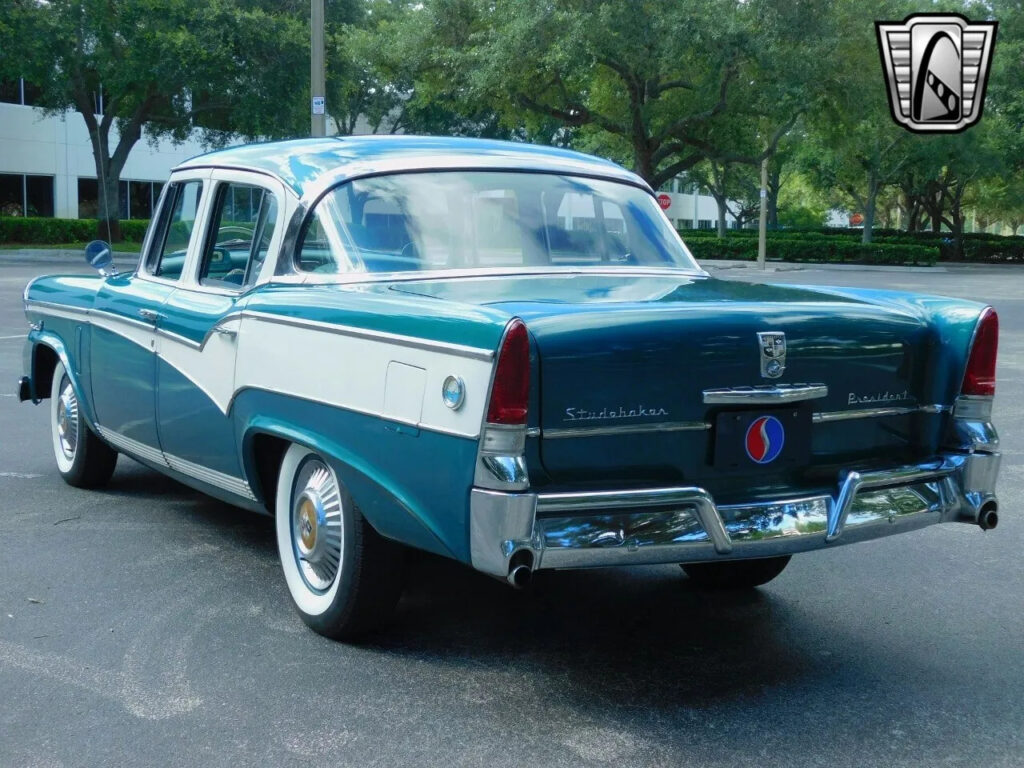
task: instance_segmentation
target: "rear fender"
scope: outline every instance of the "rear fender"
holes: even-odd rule
[[[256,435],[266,435],[305,446],[316,451],[329,461],[341,481],[348,489],[363,515],[379,534],[407,545],[448,557],[458,559],[457,555],[446,546],[441,535],[430,522],[428,516],[418,511],[415,504],[402,496],[401,491],[391,488],[379,471],[334,439],[307,429],[283,422],[271,417],[260,416],[246,426],[241,441],[243,466],[246,477],[257,481],[249,483],[272,512],[277,488],[263,488],[255,448]]]

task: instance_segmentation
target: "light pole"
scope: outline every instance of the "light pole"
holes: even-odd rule
[[[326,135],[325,93],[324,20],[324,0],[311,0],[310,28],[311,54],[311,137],[322,137]]]
[[[768,160],[767,156],[762,161],[761,168],[759,229],[757,262],[760,269],[764,270],[766,267],[766,235],[767,213],[767,188]]]

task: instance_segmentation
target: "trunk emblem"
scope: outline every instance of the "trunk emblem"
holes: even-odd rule
[[[757,332],[760,354],[761,374],[763,378],[779,378],[785,372],[786,352],[786,341],[784,332]]]
[[[778,458],[784,446],[785,440],[785,430],[781,421],[772,416],[760,416],[751,423],[746,432],[745,439],[745,447],[748,457],[757,464],[767,464]]]

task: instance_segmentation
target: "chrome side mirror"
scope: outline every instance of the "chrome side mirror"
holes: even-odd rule
[[[116,269],[113,265],[113,259],[111,246],[103,240],[94,240],[87,244],[85,248],[85,256],[87,261],[91,266],[99,271],[103,277],[117,275]]]

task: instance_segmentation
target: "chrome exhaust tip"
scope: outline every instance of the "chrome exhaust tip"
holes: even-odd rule
[[[516,589],[522,589],[529,585],[532,578],[532,572],[528,565],[516,565],[511,568],[507,577],[508,583]]]
[[[998,503],[992,499],[983,504],[979,511],[977,523],[984,530],[991,530],[996,528],[998,524]]]

